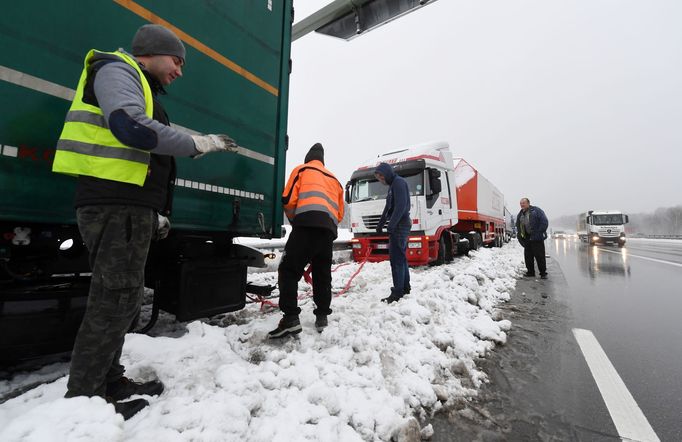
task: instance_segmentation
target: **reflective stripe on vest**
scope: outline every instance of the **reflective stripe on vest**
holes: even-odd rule
[[[283,193],[284,210],[287,216],[291,220],[296,216],[303,213],[314,211],[326,213],[336,226],[343,217],[343,188],[333,174],[325,169],[320,161],[315,160],[299,166],[293,171]]]
[[[134,68],[139,76],[145,99],[145,113],[149,118],[153,118],[153,97],[149,83],[135,60],[123,52],[102,52],[92,49],[85,57],[84,66],[73,101],[65,119],[65,123],[58,142],[52,169],[55,172],[73,175],[84,175],[143,186],[147,175],[150,158],[150,152],[122,144],[109,129],[102,111],[99,107],[88,104],[83,101],[83,95],[87,79],[88,69],[93,58],[98,55],[104,58],[117,58]]]

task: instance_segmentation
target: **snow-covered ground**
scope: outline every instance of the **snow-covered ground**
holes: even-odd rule
[[[378,301],[390,292],[390,268],[388,263],[366,264],[347,293],[333,299],[329,326],[321,334],[314,331],[313,301],[308,297],[301,302],[303,333],[274,343],[266,339],[267,332],[275,327],[281,315],[276,311],[262,311],[257,304],[250,304],[244,310],[203,321],[177,324],[164,317],[153,331],[156,336],[127,335],[122,360],[130,377],[147,380],[158,376],[167,387],[162,396],[149,398],[151,405],[126,422],[104,400],[96,398],[63,399],[66,387],[65,375],[0,404],[0,441],[88,440],[203,441],[389,440],[400,432],[419,431],[418,423],[442,408],[473,397],[487,376],[475,364],[498,344],[505,343],[511,323],[501,317],[495,306],[508,300],[523,267],[522,249],[514,242],[501,249],[484,249],[440,267],[412,269],[412,293],[398,303],[387,305]],[[338,293],[360,265],[352,262],[334,271],[333,290]],[[262,284],[275,284],[276,272],[250,274],[250,281]],[[309,293],[309,287],[301,281],[299,293]],[[44,371],[36,375],[21,376],[50,378]],[[423,436],[429,436],[430,426],[421,429]],[[11,389],[14,379],[0,388]],[[57,374],[65,364],[54,364]]]

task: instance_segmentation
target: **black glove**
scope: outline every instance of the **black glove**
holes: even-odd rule
[[[378,234],[382,234],[383,232],[383,230],[381,226],[379,225],[377,225],[376,229],[376,233]]]

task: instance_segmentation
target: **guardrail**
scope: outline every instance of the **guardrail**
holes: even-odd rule
[[[628,236],[631,238],[636,238],[655,239],[682,239],[682,235],[648,235],[636,234],[632,234]]]
[[[246,243],[242,244],[261,250],[284,250],[285,245],[285,241],[262,241],[264,242]],[[333,244],[333,251],[352,250],[351,240],[336,240]]]

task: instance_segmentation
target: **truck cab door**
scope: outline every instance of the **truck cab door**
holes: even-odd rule
[[[427,168],[425,175],[425,195],[426,205],[424,217],[425,221],[423,228],[427,235],[435,234],[438,227],[444,224],[449,224],[450,214],[451,210],[450,205],[450,200],[446,186],[444,185],[445,177],[441,170],[433,168]]]

